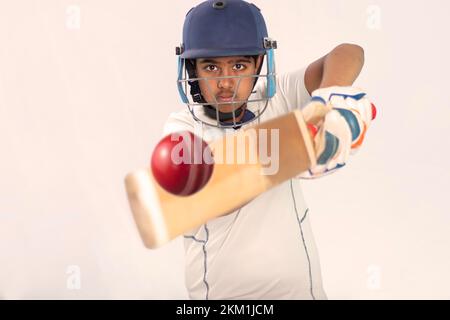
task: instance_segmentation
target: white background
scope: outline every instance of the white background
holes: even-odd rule
[[[0,1],[0,298],[13,299],[147,298],[160,299],[185,298],[182,241],[178,239],[156,251],[144,249],[131,216],[124,190],[123,179],[127,172],[148,165],[151,151],[162,133],[162,126],[169,113],[184,108],[177,95],[175,46],[181,42],[181,30],[185,14],[197,1],[180,0],[167,2],[90,0],[78,1]],[[321,259],[325,289],[330,299],[450,299],[449,214],[448,203],[450,174],[446,165],[450,159],[448,132],[450,114],[448,80],[450,48],[447,37],[449,1],[281,0],[254,0],[265,16],[270,35],[280,43],[275,56],[279,73],[303,67],[343,42],[357,43],[366,49],[366,65],[356,84],[366,90],[378,108],[378,117],[368,133],[364,147],[345,169],[325,179],[304,183],[305,198],[314,214],[311,218]]]

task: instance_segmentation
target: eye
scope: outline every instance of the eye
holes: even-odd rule
[[[213,65],[207,65],[204,69],[204,70],[214,72],[212,71],[217,71],[217,66]]]
[[[246,69],[246,66],[242,64],[236,64],[234,67],[236,70],[241,71]]]

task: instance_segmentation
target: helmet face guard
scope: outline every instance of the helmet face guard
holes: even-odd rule
[[[189,77],[185,63],[185,59],[178,57],[178,74],[177,85],[179,94],[183,103],[185,103],[195,120],[200,121],[210,126],[223,127],[234,127],[238,125],[237,119],[240,114],[246,110],[250,111],[255,116],[250,119],[239,122],[249,123],[259,118],[265,110],[269,101],[276,94],[276,74],[274,58],[274,49],[267,49],[267,57],[266,66],[267,70],[266,74],[259,74],[240,76],[206,77]],[[254,87],[259,78],[266,78],[267,90],[262,92],[262,96],[250,98],[245,100],[238,100],[236,96],[239,91],[242,79],[254,78]],[[231,79],[235,80],[235,86],[233,89],[234,94],[231,101],[223,102],[219,102],[215,97],[210,82],[212,80],[219,81],[225,79]],[[204,83],[204,87],[214,99],[214,101],[206,102],[200,92],[197,92],[197,97],[193,92],[191,87],[191,95],[188,96],[188,86],[199,88],[199,82]],[[227,106],[233,105],[233,110],[226,115],[220,108]],[[222,120],[228,120],[227,122]]]
[[[209,125],[219,127],[235,127],[257,120],[265,110],[269,100],[276,94],[276,77],[274,55],[274,51],[277,47],[277,42],[268,37],[264,19],[257,6],[242,0],[228,0],[224,1],[208,0],[190,10],[187,14],[183,29],[183,43],[175,49],[178,56],[178,67],[177,86],[182,102],[186,104],[195,119]],[[262,60],[257,74],[241,76],[208,77],[206,78],[198,77],[190,61],[199,58],[229,57],[230,56],[266,56],[266,62],[267,71],[265,75],[259,74],[263,64]],[[261,96],[251,97],[245,100],[236,99],[243,79],[254,78],[253,90],[259,77],[266,78],[267,89],[262,91]],[[230,101],[220,102],[216,99],[210,81],[218,81],[230,78],[234,79],[233,97]],[[206,93],[215,100],[207,102],[204,97]],[[232,105],[232,110],[224,113],[224,107]],[[201,93],[200,82],[203,90],[209,91]],[[188,95],[188,84],[190,88],[190,95]],[[242,116],[239,122],[235,119]]]

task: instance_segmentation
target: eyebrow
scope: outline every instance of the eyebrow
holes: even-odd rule
[[[227,64],[240,63],[244,62],[249,63],[251,63],[251,61],[249,58],[245,58],[241,57],[243,58],[234,59],[227,61]],[[221,63],[217,60],[213,59],[200,59],[199,64],[219,64]]]

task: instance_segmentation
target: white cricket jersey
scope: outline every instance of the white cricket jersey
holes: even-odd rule
[[[184,235],[186,270],[186,285],[190,299],[327,299],[323,289],[319,259],[309,220],[311,213],[304,200],[299,179],[291,179],[264,193],[233,213],[214,219]],[[277,93],[270,101],[265,112],[261,115],[260,122],[276,117],[298,108],[302,108],[311,98],[304,85],[304,69],[277,76]],[[223,135],[226,130],[204,125],[195,121],[187,107],[183,111],[171,113],[164,127],[164,135],[181,130],[198,131],[198,126],[202,127],[203,139],[208,142]],[[260,78],[250,99],[263,96],[266,89],[266,78]],[[243,126],[240,130],[255,123]],[[211,195],[218,198],[222,195]],[[262,107],[266,102],[260,102]]]

